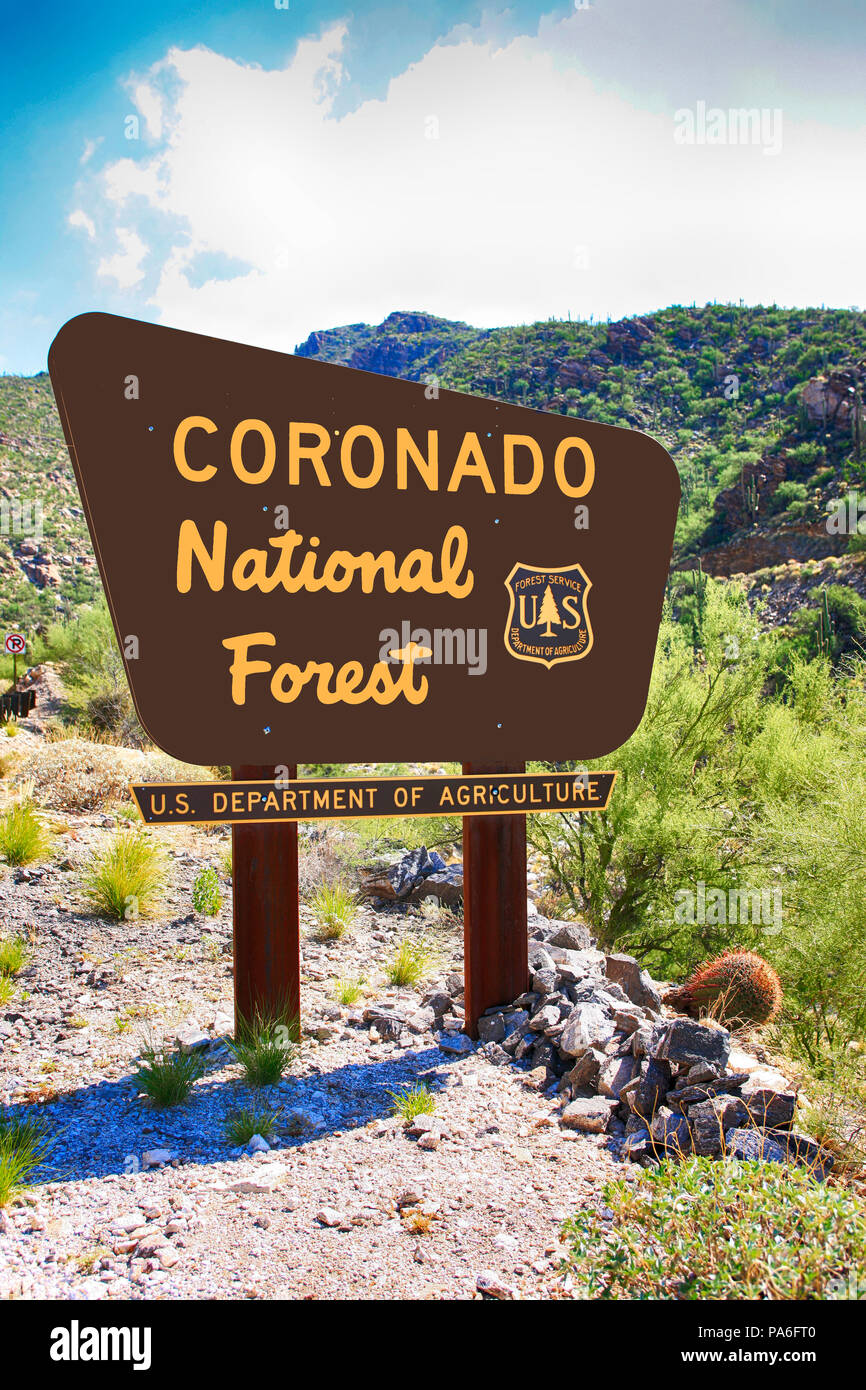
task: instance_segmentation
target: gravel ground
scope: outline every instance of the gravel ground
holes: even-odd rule
[[[474,1050],[458,1057],[440,1046],[442,1035],[424,1000],[437,985],[458,996],[445,1028],[459,1029],[460,925],[449,914],[404,916],[361,907],[349,936],[328,945],[313,939],[311,914],[304,916],[302,1045],[280,1085],[252,1092],[222,1041],[231,1026],[230,892],[223,877],[224,903],[218,918],[205,919],[190,911],[194,875],[209,862],[219,867],[228,837],[183,826],[160,832],[173,866],[166,916],[153,921],[114,923],[91,915],[79,893],[82,863],[115,830],[112,816],[55,816],[56,843],[52,860],[27,870],[0,870],[0,931],[24,936],[30,951],[14,999],[0,1010],[0,1102],[37,1105],[59,1134],[49,1177],[0,1215],[0,1295],[45,1298],[457,1298],[562,1296],[557,1235],[562,1219],[586,1203],[599,1204],[602,1182],[613,1176],[635,1177],[634,1168],[618,1163],[604,1136],[575,1135],[559,1128],[557,1097],[537,1090],[538,1078],[516,1065],[496,1066]],[[154,1110],[138,1095],[133,1073],[143,1044],[206,1033],[205,1070],[186,1105]],[[419,991],[395,990],[385,984],[384,962],[405,934],[420,933],[433,946],[436,967]],[[230,1113],[257,1103],[279,1112],[271,1149],[256,1153],[233,1149],[223,1130]],[[388,1093],[420,1078],[437,1094],[432,1129],[413,1135],[392,1112]],[[413,1022],[395,1042],[382,1037],[362,1014],[370,1004],[395,1006]],[[334,1002],[333,981],[343,975],[366,980],[364,998],[350,1009]]]

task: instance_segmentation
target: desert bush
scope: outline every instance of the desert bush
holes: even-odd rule
[[[206,916],[217,916],[221,907],[221,897],[218,878],[216,871],[213,867],[205,867],[196,877],[193,888],[193,907],[196,912]]]
[[[51,1136],[47,1123],[39,1117],[2,1110],[0,1114],[0,1208],[6,1206],[22,1189],[45,1172],[45,1163],[57,1140]]]
[[[9,809],[0,819],[0,854],[10,866],[22,866],[44,858],[51,852],[51,837],[29,802],[20,802]]]
[[[86,897],[97,911],[118,920],[156,916],[162,906],[167,876],[167,863],[159,847],[151,841],[143,831],[122,830],[113,836],[109,847],[92,855],[85,869],[83,884]]]
[[[357,911],[355,896],[344,884],[338,882],[332,885],[321,884],[310,900],[310,906],[316,917],[316,936],[321,940],[328,941],[342,938],[349,930]]]
[[[226,1044],[235,1061],[241,1065],[249,1084],[257,1087],[276,1084],[296,1054],[300,1022],[283,1011],[275,1013],[257,1009],[251,1018],[238,1020],[235,1037]]]
[[[276,1124],[280,1111],[266,1107],[260,1108],[247,1108],[236,1111],[229,1115],[224,1128],[225,1137],[233,1146],[240,1147],[247,1145],[254,1135],[259,1135],[266,1140],[270,1140],[275,1132]]]
[[[101,597],[92,605],[81,608],[72,619],[52,625],[48,631],[47,642],[53,658],[58,664],[67,687],[68,717],[82,720],[99,734],[111,735],[127,747],[145,748],[151,745],[137,718],[130,695],[124,667],[105,598]]]
[[[615,1299],[776,1299],[795,1300],[849,1298],[851,1287],[866,1287],[866,1206],[852,1191],[816,1182],[806,1170],[773,1164],[695,1158],[679,1163],[663,1163],[634,1183],[618,1181],[604,1185],[603,1200],[613,1219],[603,1224],[596,1210],[581,1211],[567,1222],[562,1231],[569,1250],[563,1266],[576,1297]]]
[[[418,938],[406,937],[399,943],[387,966],[387,977],[390,984],[397,986],[417,987],[429,974],[433,963],[433,953],[427,943]]]
[[[26,752],[15,763],[16,778],[32,787],[32,801],[43,807],[71,812],[84,812],[108,809],[113,803],[129,801],[128,782],[207,780],[207,769],[181,763],[163,754],[149,753],[82,738],[75,732],[72,737],[56,738]]]
[[[145,1094],[153,1106],[160,1108],[168,1108],[182,1103],[188,1098],[196,1081],[204,1074],[205,1062],[199,1053],[187,1054],[148,1044],[141,1050],[142,1061],[134,1077],[140,1091]]]
[[[338,1003],[344,1006],[352,1006],[363,996],[364,980],[347,977],[343,977],[334,981],[333,989],[334,997]]]
[[[26,949],[24,941],[20,937],[5,936],[0,939],[0,977],[10,978],[15,976],[22,968],[26,959]]]
[[[427,1086],[420,1084],[411,1087],[407,1086],[399,1091],[387,1091],[391,1101],[392,1113],[400,1116],[405,1123],[409,1123],[419,1115],[433,1113],[436,1107],[435,1098]]]

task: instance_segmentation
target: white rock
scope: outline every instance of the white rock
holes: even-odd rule
[[[614,1021],[599,1004],[589,1001],[576,1004],[567,1020],[558,1044],[561,1051],[566,1054],[577,1057],[592,1046],[602,1047],[612,1038],[615,1031]]]
[[[345,1219],[342,1213],[331,1207],[324,1207],[316,1213],[316,1220],[322,1225],[328,1227],[338,1227],[344,1223]]]
[[[275,1163],[261,1166],[254,1176],[239,1179],[229,1185],[229,1190],[240,1194],[249,1193],[267,1193],[274,1190],[289,1176],[289,1169],[284,1165]]]
[[[171,1161],[173,1156],[171,1150],[164,1148],[157,1148],[143,1152],[142,1157],[142,1164],[143,1168],[163,1166]]]

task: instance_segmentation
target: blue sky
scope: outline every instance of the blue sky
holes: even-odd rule
[[[488,325],[558,314],[612,316],[712,298],[788,303],[866,304],[863,276],[864,176],[864,7],[856,0],[604,0],[534,3],[316,4],[234,3],[16,3],[0,0],[0,370],[41,371],[56,328],[77,312],[97,308],[289,350],[311,330],[415,307]],[[742,108],[759,116],[741,129],[730,113]]]

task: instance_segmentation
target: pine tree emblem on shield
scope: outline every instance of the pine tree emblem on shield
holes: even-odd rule
[[[556,568],[543,568],[516,563],[504,582],[509,594],[509,607],[504,639],[506,648],[516,659],[537,662],[549,668],[561,662],[576,661],[587,655],[593,644],[593,633],[587,609],[587,596],[592,584],[580,564]]]

